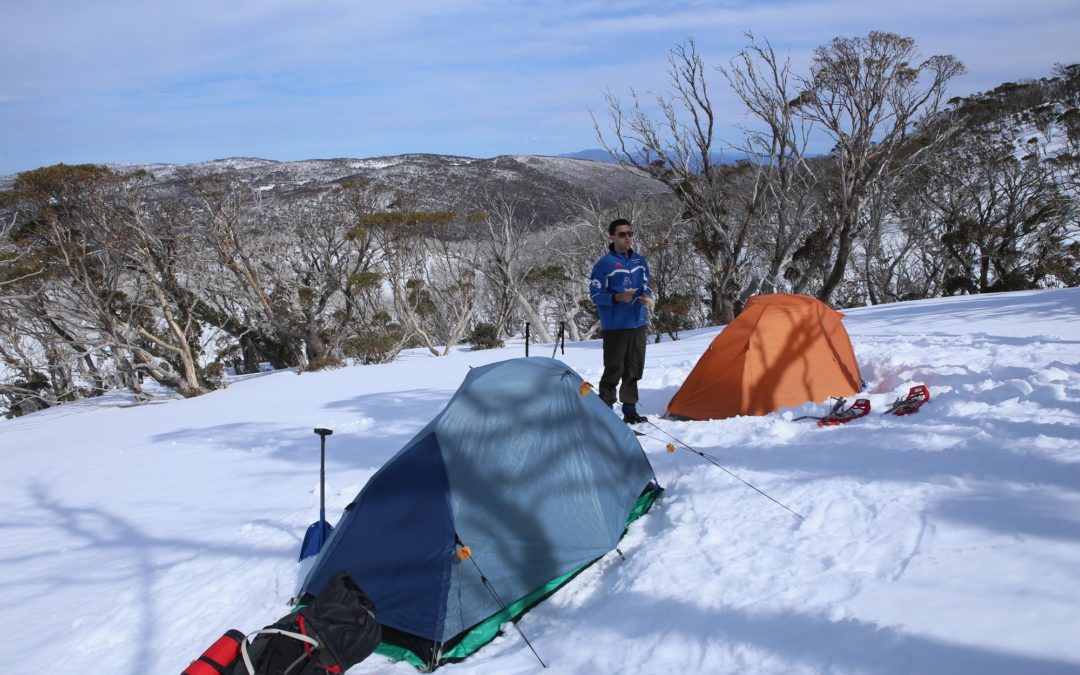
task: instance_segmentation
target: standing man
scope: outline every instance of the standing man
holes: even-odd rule
[[[650,274],[646,258],[633,250],[633,231],[630,221],[619,218],[609,224],[609,251],[593,267],[590,284],[590,296],[597,309],[601,323],[604,369],[599,388],[599,397],[611,408],[615,402],[617,386],[624,420],[628,424],[647,422],[647,418],[637,413],[638,381],[643,375],[647,334],[646,327],[646,307],[652,305],[652,291],[649,286]]]

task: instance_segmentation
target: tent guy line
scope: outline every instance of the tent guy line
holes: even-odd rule
[[[800,519],[805,520],[805,517],[790,508],[750,483],[720,464],[717,459],[688,445],[673,435],[656,425],[652,422],[648,420],[648,424],[673,439],[690,452],[700,456],[715,466],[721,469],[744,484],[783,508]],[[647,435],[641,434],[642,436],[663,443],[665,442]],[[670,453],[675,448],[669,443],[666,444]]]
[[[544,669],[548,668],[546,664],[540,656],[518,623],[514,618],[506,604],[496,591],[494,587],[481,569],[470,551],[465,557],[471,562],[479,575],[482,582],[499,605],[509,621],[513,626]],[[467,547],[462,546],[462,551],[468,551]],[[460,545],[459,537],[458,541]]]

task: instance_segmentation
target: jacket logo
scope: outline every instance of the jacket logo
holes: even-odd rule
[[[615,265],[615,269],[622,269],[623,267],[621,263],[616,263]]]

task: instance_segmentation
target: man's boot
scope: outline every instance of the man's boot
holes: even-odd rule
[[[628,424],[635,424],[644,423],[648,421],[647,417],[638,414],[636,408],[636,404],[623,404],[622,409],[624,422]]]

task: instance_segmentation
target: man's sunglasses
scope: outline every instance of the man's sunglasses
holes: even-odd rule
[[[633,231],[623,231],[621,232],[616,232],[615,235],[621,238],[627,238],[635,236]]]

